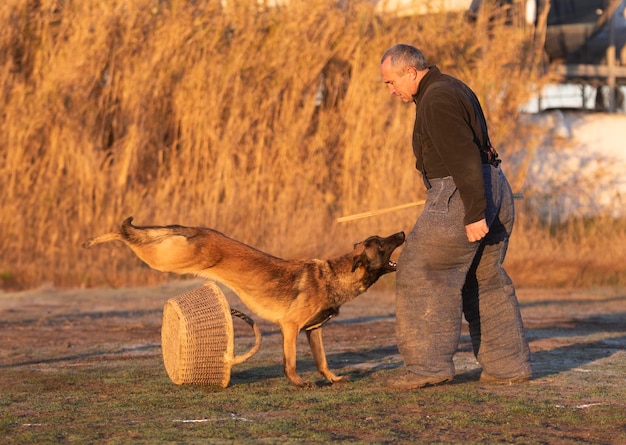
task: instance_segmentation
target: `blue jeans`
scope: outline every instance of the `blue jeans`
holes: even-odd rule
[[[463,314],[468,322],[474,353],[483,370],[494,377],[504,379],[530,377],[530,353],[513,284],[502,265],[505,257],[514,220],[513,196],[508,182],[500,169],[486,164],[483,168],[487,203],[486,216],[489,232],[483,240],[473,243],[468,241],[463,221],[464,209],[459,194],[451,177],[430,180],[432,186],[428,191],[425,206],[409,236],[399,259],[396,277],[396,335],[400,353],[409,371],[424,376],[454,377],[453,356],[458,348]]]

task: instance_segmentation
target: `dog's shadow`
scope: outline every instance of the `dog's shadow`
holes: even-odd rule
[[[358,349],[358,345],[353,349],[337,352],[327,352],[326,356],[330,369],[338,375],[346,377],[353,382],[367,378],[378,371],[394,369],[402,365],[398,349],[391,337],[384,340],[378,345],[368,348]],[[231,385],[255,383],[270,378],[284,378],[282,364],[263,366],[254,366],[254,356],[249,363],[231,369]],[[317,373],[316,363],[311,355],[307,344],[302,341],[305,332],[301,332],[298,346],[297,369],[305,380],[314,381],[317,387],[333,385]],[[333,319],[324,329],[329,339],[335,338],[334,330],[359,329],[355,326],[381,322],[386,323],[395,318],[395,314],[385,313],[385,314],[361,316],[339,319]],[[262,337],[270,342],[269,348],[278,348],[283,345],[278,340],[280,332],[274,325],[261,320],[258,324],[262,332]],[[235,333],[247,333],[246,327],[240,329],[241,323],[237,322]],[[235,343],[250,343],[252,338],[248,335],[246,340],[240,339]]]
[[[402,365],[397,347],[393,345],[376,347],[367,349],[327,354],[327,358],[330,368],[339,375],[347,377],[353,383],[370,377],[377,372],[395,369]],[[231,385],[238,385],[254,383],[271,378],[279,378],[284,379],[282,364],[265,366],[251,366],[245,369],[238,370],[234,368],[231,374]],[[298,371],[304,378],[313,380],[318,387],[329,386],[332,385],[317,373],[315,362],[312,357],[298,357]]]

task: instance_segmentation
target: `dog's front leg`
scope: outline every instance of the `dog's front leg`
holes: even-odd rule
[[[311,350],[319,372],[331,383],[342,382],[346,382],[350,380],[346,377],[336,375],[329,369],[323,344],[322,335],[322,327],[306,331],[307,336]]]
[[[300,387],[313,386],[313,383],[305,381],[296,373],[296,347],[297,337],[299,330],[296,324],[289,324],[287,325],[281,325],[281,330],[283,337],[283,350],[284,354],[283,358],[284,366],[284,374],[293,384]]]

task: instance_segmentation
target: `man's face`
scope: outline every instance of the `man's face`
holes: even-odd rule
[[[389,88],[390,94],[398,96],[403,102],[408,103],[413,101],[413,95],[417,93],[418,86],[417,75],[417,70],[411,66],[401,71],[391,65],[391,57],[387,57],[381,65],[381,73],[383,81]]]

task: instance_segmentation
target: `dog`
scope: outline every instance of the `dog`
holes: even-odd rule
[[[304,381],[296,372],[296,342],[298,333],[304,328],[319,373],[331,383],[347,381],[346,377],[337,376],[328,367],[322,339],[322,325],[331,318],[338,315],[340,306],[364,292],[383,275],[396,271],[397,264],[390,259],[392,254],[406,239],[403,231],[387,237],[372,236],[354,245],[353,251],[333,259],[287,260],[270,255],[209,228],[174,225],[164,226],[134,226],[130,216],[122,224],[119,230],[94,237],[83,243],[83,247],[90,248],[102,243],[118,240],[128,245],[139,258],[155,270],[180,274],[192,274],[220,282],[232,289],[249,309],[262,318],[279,325],[283,339],[284,374],[289,381],[298,387],[313,386],[311,382]]]

